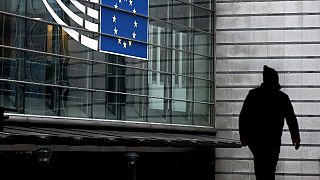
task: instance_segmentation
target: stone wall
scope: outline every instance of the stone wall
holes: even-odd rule
[[[297,152],[291,145],[289,133],[285,124],[280,157],[277,169],[277,179],[304,180],[320,180],[320,174],[320,1],[314,0],[277,0],[218,0],[216,6],[217,15],[216,22],[216,112],[215,124],[218,130],[218,136],[226,138],[239,139],[238,128],[238,117],[245,97],[250,89],[259,86],[262,81],[262,71],[263,65],[267,65],[279,71],[280,82],[283,91],[287,93],[291,99],[298,119],[301,132],[302,146]],[[254,179],[252,156],[247,147],[239,149],[216,149],[216,180],[247,180]]]

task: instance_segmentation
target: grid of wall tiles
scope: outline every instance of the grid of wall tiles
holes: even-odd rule
[[[292,146],[289,133],[286,124],[283,135],[280,159],[278,163],[276,179],[305,180],[320,180],[320,174],[320,46],[320,1],[314,0],[289,0],[285,1],[261,0],[218,0],[216,7],[217,18],[216,25],[216,53],[217,57],[216,64],[216,111],[215,124],[218,129],[218,137],[239,139],[238,128],[238,117],[244,100],[249,90],[260,85],[262,81],[262,74],[263,64],[275,68],[279,73],[281,88],[291,98],[301,131],[302,147],[296,152]],[[255,179],[254,176],[252,156],[247,147],[239,149],[216,149],[216,180],[228,180]]]

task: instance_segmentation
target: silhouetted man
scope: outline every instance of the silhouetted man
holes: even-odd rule
[[[255,175],[257,180],[275,180],[275,175],[276,167],[280,151],[281,139],[285,118],[291,135],[291,138],[296,150],[300,147],[300,138],[297,120],[290,100],[288,96],[284,92],[280,91],[281,87],[279,84],[279,79],[278,74],[274,69],[264,66],[263,73],[263,82],[260,87],[250,90],[250,91],[246,98],[241,111],[239,119],[240,140],[243,147],[248,145],[254,157],[254,163]]]

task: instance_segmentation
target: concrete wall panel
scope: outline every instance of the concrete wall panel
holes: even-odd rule
[[[279,71],[280,82],[283,87],[283,91],[287,93],[293,102],[293,106],[298,118],[298,122],[301,129],[302,147],[296,152],[292,146],[282,146],[276,180],[320,180],[320,71],[320,0],[286,1],[272,1],[268,0],[258,1],[232,1],[222,0],[217,2],[217,35],[222,37],[217,37],[216,88],[216,128],[220,131],[216,134],[221,137],[238,139],[238,116],[245,98],[249,90],[260,85],[262,80],[262,65],[268,65]],[[254,179],[252,160],[252,156],[247,147],[239,149],[216,149],[217,160],[216,167],[217,172],[216,179],[220,180],[231,179],[235,180],[242,179]],[[290,133],[286,129],[283,134],[283,144],[291,145]]]

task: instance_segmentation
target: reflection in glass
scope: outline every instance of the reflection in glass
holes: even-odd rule
[[[0,77],[6,79],[14,79],[14,76],[17,64],[17,61],[20,61],[16,58],[12,58],[10,54],[14,52],[9,49],[4,48],[0,48],[0,56],[1,54],[0,61]],[[22,60],[21,58],[20,60]]]
[[[194,7],[194,25],[193,23],[194,28],[202,30],[208,32],[212,32],[212,12],[204,9],[202,8]]]
[[[172,99],[188,100],[192,100],[192,78],[182,76],[174,75],[172,77]],[[192,73],[191,67],[192,65],[192,60],[189,54],[185,53],[183,53],[180,51],[173,51],[172,58],[173,62],[172,60],[173,73],[178,74],[191,75]],[[191,111],[191,106],[189,102],[181,101],[172,101],[172,109],[173,123],[184,124],[188,124],[192,123],[192,119],[187,116],[190,115]]]
[[[168,114],[169,103],[168,100],[152,98],[148,98],[148,122],[166,123],[170,123],[170,114]]]
[[[108,114],[107,119],[109,119],[116,120],[114,119],[124,120],[126,116],[125,108],[126,96],[126,95],[119,94],[109,93],[107,97],[107,108]]]
[[[29,114],[46,115],[58,115],[59,111],[59,92],[58,88],[54,87],[45,86],[33,85],[26,84],[25,87],[25,95],[24,99],[25,107],[25,113]]]
[[[119,94],[108,93],[102,92],[94,92],[93,95],[93,118],[105,119],[109,119],[114,120],[118,119],[130,121],[146,121],[146,102],[147,102],[145,97],[141,97]]]
[[[213,65],[213,58],[206,57],[204,56],[194,55],[194,76],[197,77],[208,79],[212,79]]]
[[[177,49],[184,51],[191,52],[192,50],[192,31],[186,30],[181,28],[177,26],[173,26],[172,39],[172,46]]]
[[[194,85],[193,83],[194,89],[194,100],[197,101],[210,102],[211,92],[212,85],[213,83],[209,81],[198,79],[194,79]]]
[[[191,5],[179,2],[174,0],[173,3],[173,10],[172,21],[173,23],[181,25],[187,27],[192,27],[192,17],[193,9]]]
[[[170,46],[171,38],[171,29],[169,25],[167,24],[155,21],[150,21],[149,28],[149,43],[152,44],[162,46]]]
[[[92,67],[91,63],[87,63],[87,62],[70,59],[66,67],[64,67],[66,71],[68,80],[68,85],[74,87],[91,88],[92,78]]]
[[[213,4],[214,4],[212,0],[193,0],[194,4],[201,6],[208,9],[215,9],[213,8]]]
[[[170,72],[170,65],[169,67],[170,55],[169,57],[170,50],[168,49],[162,48],[155,46],[149,46],[149,69],[154,70],[149,72],[148,79],[148,95],[158,97],[168,97],[168,93],[169,91],[167,83],[169,78],[168,75],[167,75],[158,71],[165,72]],[[165,101],[151,98],[149,100],[149,108],[151,113],[153,109],[163,111],[166,106],[162,101]],[[151,42],[156,41],[157,37],[155,36],[151,38],[150,39]]]
[[[179,101],[172,101],[172,123],[175,124],[186,124],[191,125],[192,123],[192,108],[191,103],[187,102]]]
[[[166,21],[169,21],[169,19],[172,15],[171,14],[171,1],[165,0],[153,0],[149,1],[149,16],[153,17],[154,18]]]
[[[206,104],[193,103],[194,109],[193,113],[194,121],[194,125],[206,126],[210,126],[211,125],[210,118],[210,112],[211,106]]]
[[[2,107],[6,107],[15,109],[16,99],[16,86],[7,82],[1,82],[0,85],[0,106]]]
[[[74,117],[80,117],[89,118],[91,117],[92,107],[92,92],[83,91],[83,90],[72,89],[62,88],[61,91],[60,97],[61,101],[60,106],[61,110],[60,111],[61,116]]]
[[[101,90],[108,89],[108,82],[107,84],[108,78],[108,65],[99,63],[93,63],[93,71],[92,80],[93,88]]]
[[[213,12],[209,11],[214,1],[198,0],[192,0],[168,1],[164,0],[150,1],[149,52],[149,60],[145,61],[97,52],[85,47],[70,37],[61,27],[37,21],[38,18],[46,21],[55,22],[44,6],[42,1],[1,0],[0,5],[0,10],[33,18],[34,20],[0,14],[0,26],[6,28],[0,28],[0,44],[60,55],[64,55],[68,57],[62,57],[8,48],[0,48],[0,76],[5,79],[23,81],[27,83],[11,83],[1,82],[0,87],[1,103],[7,106],[18,108],[20,113],[75,117],[122,120],[197,125],[213,125],[210,121],[212,105],[197,103],[191,101],[213,102],[213,60],[213,34]],[[63,12],[55,0],[51,0],[50,4],[59,17],[68,24],[75,24]],[[78,31],[83,34],[94,39],[99,39],[99,33]],[[212,79],[211,81],[196,79],[192,76],[208,79]],[[139,67],[145,69],[135,69],[127,66]],[[151,97],[141,97],[135,95],[146,95]],[[193,6],[192,2],[201,7]],[[196,29],[209,32],[204,33]],[[33,86],[32,83],[41,83]],[[185,77],[180,75],[186,75],[192,77]],[[82,58],[82,60],[70,57]],[[73,6],[68,2],[64,3]],[[88,60],[97,60],[93,62]]]
[[[108,70],[107,83],[108,91],[125,93],[127,92],[126,87],[126,76],[125,72],[126,68],[122,66],[118,66],[108,65]],[[108,104],[107,108],[108,108],[110,112],[108,118],[111,119],[119,119],[124,120],[126,117],[125,105],[126,103],[127,95],[122,94],[118,94],[112,93],[113,94],[108,94]],[[108,57],[108,61],[117,64],[125,65],[125,59],[122,57],[111,55]]]
[[[127,92],[133,94],[142,94],[146,95],[148,90],[148,85],[147,80],[148,72],[147,72],[143,70],[134,69],[130,68],[126,68],[125,73],[125,84]]]
[[[93,113],[93,118],[102,119],[107,119],[108,115],[107,102],[107,95],[109,94],[102,92],[94,92],[93,95],[93,102],[92,104],[93,108],[92,108],[93,110],[92,115]]]
[[[213,50],[213,43],[212,45],[213,40],[213,36],[208,34],[200,33],[196,33],[195,31],[194,36],[194,52],[198,54],[201,54],[207,56],[212,56]]]
[[[147,98],[143,97],[131,96],[127,96],[126,107],[125,105],[126,116],[126,120],[131,121],[146,121],[147,119],[146,111],[147,107],[146,102],[147,104]]]

